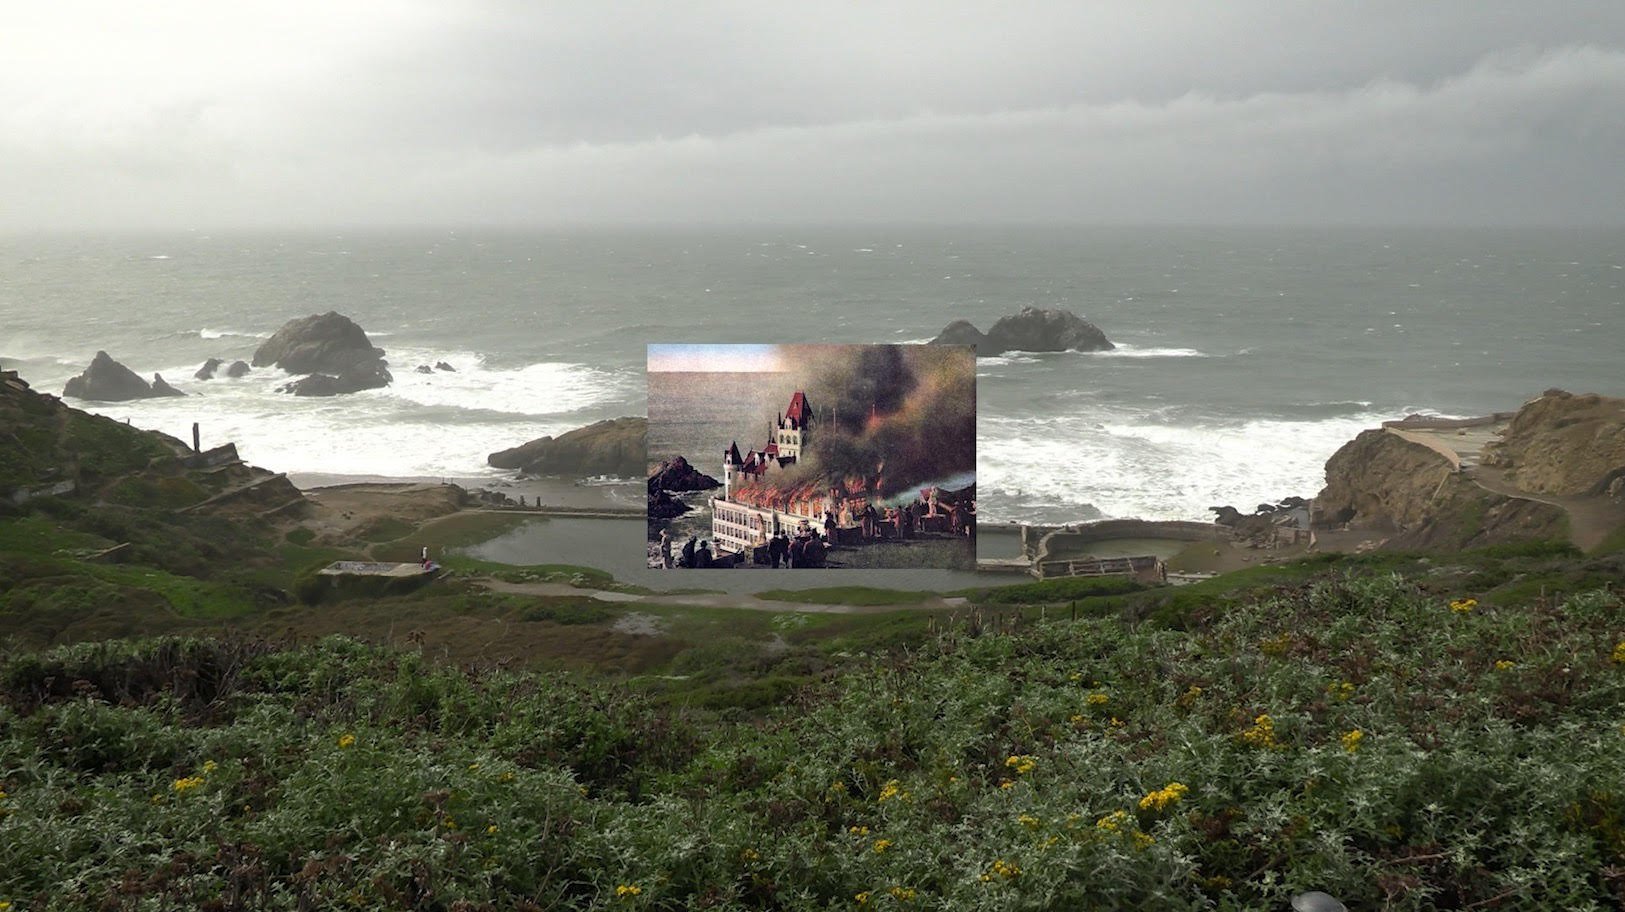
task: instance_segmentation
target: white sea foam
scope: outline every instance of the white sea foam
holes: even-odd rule
[[[1210,506],[1229,504],[1244,509],[1288,495],[1311,496],[1324,484],[1324,461],[1351,437],[1393,415],[1372,412],[1310,421],[1263,419],[1232,423],[1160,424],[1133,416],[1083,415],[1041,419],[1012,419],[982,416],[978,455],[978,476],[988,488],[1021,491],[1017,506],[1025,513],[1039,512],[1060,518],[1068,504],[1091,503],[1108,516],[1165,519],[1205,519]]]
[[[627,375],[604,371],[581,364],[562,362],[546,362],[506,369],[488,367],[478,353],[392,348],[387,352],[394,381],[385,391],[396,398],[420,405],[487,410],[522,415],[560,414],[585,408],[628,389],[632,380]],[[456,370],[418,373],[417,365],[432,365],[444,361]]]
[[[1110,350],[1085,353],[1093,356],[1102,357],[1146,358],[1172,358],[1211,357],[1206,353],[1196,349],[1171,347],[1149,347],[1143,348],[1125,343],[1117,343],[1117,348]]]
[[[216,329],[204,328],[197,331],[199,337],[206,340],[212,340],[224,338],[269,338],[270,333],[260,333],[229,329]]]
[[[241,378],[191,379],[197,365],[171,365],[158,371],[189,396],[106,404],[74,401],[70,404],[189,441],[193,421],[200,423],[205,446],[234,440],[245,460],[280,471],[397,476],[459,477],[495,474],[485,463],[488,454],[546,435],[556,435],[587,423],[573,413],[606,401],[626,400],[642,377],[565,363],[545,363],[507,369],[488,369],[474,352],[390,351],[393,382],[389,387],[333,397],[297,397],[276,391],[292,378],[276,368],[258,368]],[[415,365],[446,360],[457,372],[416,373]]]

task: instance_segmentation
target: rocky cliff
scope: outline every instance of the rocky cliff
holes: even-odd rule
[[[1592,394],[1576,395],[1560,390],[1551,390],[1522,406],[1499,441],[1488,447],[1485,464],[1507,469],[1508,480],[1527,492],[1556,495],[1605,494],[1612,483],[1625,476],[1625,400]]]
[[[1356,438],[1339,449],[1326,463],[1326,487],[1315,497],[1312,521],[1318,526],[1338,526],[1394,532],[1420,522],[1427,513],[1431,500],[1454,468],[1446,458],[1431,449],[1381,429],[1362,431]]]
[[[519,470],[521,474],[583,476],[602,474],[629,477],[644,476],[647,462],[647,418],[624,417],[599,422],[555,437],[544,437],[510,449],[490,454],[487,463],[493,467]]]

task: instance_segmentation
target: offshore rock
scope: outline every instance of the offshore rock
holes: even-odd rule
[[[521,474],[571,476],[612,475],[632,478],[644,473],[646,465],[647,418],[624,417],[602,421],[555,437],[543,437],[516,447],[490,454],[487,463],[496,468],[517,469]]]
[[[149,384],[127,367],[113,359],[104,351],[98,351],[95,357],[83,373],[69,380],[65,386],[63,396],[100,401],[124,401],[149,398],[165,393],[155,393]]]
[[[227,370],[227,376],[233,378],[239,378],[248,374],[251,370],[250,365],[245,361],[241,360],[237,360],[230,365]]]
[[[205,381],[213,379],[218,369],[224,362],[218,358],[209,358],[194,374],[194,379]]]
[[[153,397],[176,397],[185,396],[186,394],[174,388],[163,379],[160,374],[155,373],[151,387]]]
[[[289,321],[255,351],[252,362],[255,367],[275,365],[291,374],[310,374],[306,379],[281,387],[283,391],[306,396],[332,395],[386,386],[392,381],[382,349],[373,346],[362,328],[352,320],[334,311]]]
[[[950,323],[931,344],[975,344],[978,357],[994,356],[1011,351],[1033,352],[1086,351],[1112,350],[1116,347],[1097,326],[1067,310],[1034,308],[1029,306],[1017,314],[1001,317],[985,335],[968,321],[958,320]]]

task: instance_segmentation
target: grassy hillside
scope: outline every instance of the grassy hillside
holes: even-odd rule
[[[1521,601],[1440,593],[1430,579],[1371,569],[1278,586],[1172,629],[1104,616],[1029,623],[1009,635],[945,622],[914,646],[871,653],[755,715],[672,704],[630,682],[591,674],[458,668],[336,637],[298,648],[256,640],[161,640],[10,651],[0,658],[0,894],[13,908],[812,909],[1282,908],[1296,890],[1325,889],[1357,908],[1617,908],[1625,898],[1625,640],[1619,595],[1606,589]]]

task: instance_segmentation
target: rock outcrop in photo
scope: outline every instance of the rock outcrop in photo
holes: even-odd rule
[[[1098,327],[1069,311],[1056,309],[1041,309],[1028,306],[1018,314],[1001,317],[985,334],[965,319],[951,322],[930,344],[975,345],[979,357],[995,356],[1010,351],[1041,352],[1113,350],[1115,346]]]
[[[276,366],[289,373],[310,375],[282,387],[282,391],[304,396],[326,396],[384,387],[392,382],[383,350],[372,345],[364,330],[352,320],[334,311],[289,321],[257,349],[252,360],[253,367]]]
[[[112,358],[104,351],[99,351],[83,373],[67,381],[62,395],[79,399],[110,402],[184,395],[155,375],[155,385],[150,385],[132,370]]]
[[[646,466],[647,418],[624,417],[601,421],[556,437],[543,437],[513,448],[490,454],[487,463],[495,468],[514,469],[525,475],[577,476],[608,475],[634,478],[644,474]]]
[[[682,492],[708,490],[722,486],[718,480],[693,468],[682,455],[663,461],[660,467],[648,480],[648,487],[651,495],[658,491]]]

